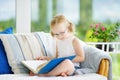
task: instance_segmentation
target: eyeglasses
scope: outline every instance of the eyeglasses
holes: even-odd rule
[[[66,28],[65,31],[61,32],[58,34],[53,34],[55,37],[64,36],[65,33],[66,35],[68,28]]]

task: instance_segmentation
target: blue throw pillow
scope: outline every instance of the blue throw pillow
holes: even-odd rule
[[[0,38],[0,74],[12,74],[13,73],[10,66],[9,66],[7,58],[6,53],[4,49],[4,47]],[[6,29],[5,30],[0,32],[0,34],[12,34],[13,32],[13,31],[12,27],[10,27]]]

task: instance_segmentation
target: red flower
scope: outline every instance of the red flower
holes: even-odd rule
[[[106,29],[103,25],[101,28],[102,31],[105,31]]]
[[[96,24],[96,30],[99,26],[99,24]]]
[[[97,23],[96,26],[97,29],[101,24],[102,23]]]
[[[115,40],[116,39],[120,36],[120,31],[117,29],[120,29],[120,24],[118,23],[110,24],[106,24],[99,23],[95,24],[92,24],[91,27],[92,33],[90,37],[91,39],[95,39],[93,38],[98,39],[98,41],[104,42],[111,41]]]

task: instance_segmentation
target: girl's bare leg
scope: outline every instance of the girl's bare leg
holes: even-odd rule
[[[38,74],[38,76],[66,76],[71,75],[74,71],[75,70],[74,67],[73,63],[69,60],[67,59],[62,62],[50,72],[46,74]]]

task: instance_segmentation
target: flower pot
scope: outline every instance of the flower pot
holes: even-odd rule
[[[97,48],[102,50],[102,44],[97,44],[96,46]],[[109,45],[109,50],[108,51],[113,51],[114,49],[110,43]],[[104,51],[107,51],[107,45],[108,44],[104,44]]]

